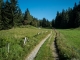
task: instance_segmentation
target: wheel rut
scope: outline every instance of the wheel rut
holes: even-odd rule
[[[52,32],[44,38],[32,51],[25,59],[26,60],[35,60],[33,59],[37,56],[36,55],[38,52],[40,48],[43,44],[50,36]]]

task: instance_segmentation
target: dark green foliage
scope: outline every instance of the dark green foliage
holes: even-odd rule
[[[15,21],[16,21],[18,16],[17,15],[17,0],[12,0],[8,1],[8,0],[4,3],[3,1],[1,12],[1,16],[2,18],[1,19],[2,23],[1,21],[2,27],[1,29],[7,29],[11,28],[15,25]]]
[[[0,0],[0,29],[2,29],[2,14],[1,16],[2,8],[3,0]]]
[[[33,19],[30,24],[31,25],[37,27],[39,26],[39,23],[37,18],[33,18]]]
[[[19,26],[22,25],[23,17],[22,12],[20,8],[19,7],[16,15],[16,17],[15,26]]]
[[[0,0],[0,30],[3,29],[9,29],[15,26],[19,26],[23,24],[22,21],[23,23],[23,16],[22,12],[17,3],[17,0],[6,0],[6,2],[3,2],[3,0]]]
[[[42,23],[42,27],[46,27],[46,20],[47,19],[43,18]]]
[[[55,21],[55,27],[58,28],[60,27],[61,21],[62,20],[61,13],[57,12],[57,15]]]
[[[50,27],[51,25],[50,21],[47,20],[46,23],[46,27]]]
[[[40,20],[40,26],[45,27],[50,27],[50,23],[51,25],[50,20],[49,22],[46,18],[42,18],[44,19]]]
[[[11,13],[11,21],[12,19],[11,23],[13,27],[14,26],[16,25],[17,15],[18,11],[17,0],[9,0],[11,1],[10,5],[11,7],[11,11],[10,9]]]
[[[31,25],[37,27],[41,26],[40,25],[40,21],[36,18],[30,15],[30,13],[28,9],[25,11],[23,23],[25,25]]]
[[[50,25],[50,23],[47,19],[44,24],[44,18],[41,23],[41,21],[40,21],[36,18],[31,15],[30,14],[29,10],[28,9],[24,12],[26,13],[22,13],[22,12],[18,5],[18,1],[16,0],[6,0],[5,2],[2,0],[0,0],[0,30],[9,29],[17,26],[24,25],[31,25],[37,27],[41,26],[44,27],[49,27]]]
[[[73,21],[72,23],[73,19],[73,15],[72,8],[68,8],[68,17],[69,15],[68,27],[69,28],[73,27]]]
[[[38,19],[30,15],[30,13],[28,9],[25,11],[23,24],[26,25],[31,25],[37,27],[41,26],[42,27],[50,27],[50,22],[44,18],[42,20],[38,20]]]
[[[80,1],[79,4],[74,3],[76,4],[74,5],[73,9],[71,8],[70,8],[67,10],[62,10],[62,12],[60,14],[58,11],[55,19],[55,26],[57,28],[73,28],[80,27]],[[54,25],[54,22],[52,22],[52,26],[53,24]],[[54,26],[53,26],[53,27],[54,27]]]
[[[10,8],[11,10],[10,5],[10,4],[7,0],[3,5],[2,12],[2,25],[3,25],[2,29],[7,29],[11,27],[11,13]]]
[[[57,12],[57,15],[55,21],[55,27],[58,28],[67,28],[68,27],[68,23],[69,19],[68,12],[64,10],[63,9],[62,13]]]
[[[33,19],[33,18],[30,14],[29,10],[28,9],[25,11],[24,20],[24,25],[30,25],[30,24]]]
[[[52,27],[55,27],[55,20],[53,18],[52,23]]]

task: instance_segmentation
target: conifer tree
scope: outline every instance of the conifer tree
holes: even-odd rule
[[[2,17],[1,12],[2,14],[2,8],[3,0],[0,0],[0,29],[2,29]]]
[[[15,21],[16,23],[17,19],[18,7],[17,0],[10,0],[10,5],[11,11],[10,9],[11,13],[11,21],[12,19],[11,23],[13,27],[14,26],[16,25]]]
[[[10,5],[9,1],[8,0],[3,4],[2,11],[2,24],[3,28],[1,29],[6,29],[11,28],[10,24],[11,18]]]
[[[25,11],[24,20],[24,25],[30,25],[30,24],[33,19],[33,18],[30,14],[29,10],[28,9]]]

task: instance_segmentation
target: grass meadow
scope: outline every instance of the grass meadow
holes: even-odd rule
[[[0,33],[0,60],[24,60],[25,58],[37,44],[46,36],[50,33],[50,29],[37,28],[30,26],[24,26],[26,27],[22,26],[20,27],[18,27],[7,30],[1,30]],[[26,36],[28,38],[24,46],[24,40]]]
[[[80,30],[76,29],[65,29],[61,30],[63,29],[58,29],[57,42],[58,47],[59,51],[59,53],[61,56],[61,58],[66,60],[69,59],[67,60],[76,59],[80,60]],[[63,57],[64,55],[64,59]]]

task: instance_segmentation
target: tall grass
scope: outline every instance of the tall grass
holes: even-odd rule
[[[61,57],[66,60],[68,59],[70,60],[73,59],[80,59],[80,47],[79,49],[80,45],[80,31],[75,29],[71,30],[69,29],[66,29],[62,30],[57,30],[62,34],[59,35],[58,33],[57,40],[57,44],[60,51],[58,52],[63,56],[65,56],[63,57],[65,58]]]
[[[50,30],[48,29],[40,29],[30,26],[32,27],[25,27],[15,28],[8,30],[4,30],[0,31],[0,60],[24,60],[24,59],[31,51],[46,35],[50,33]],[[25,46],[23,43],[24,39],[24,38],[27,37],[28,39]],[[10,48],[8,53],[8,44],[10,45],[9,49]],[[47,31],[49,32],[46,32]]]

